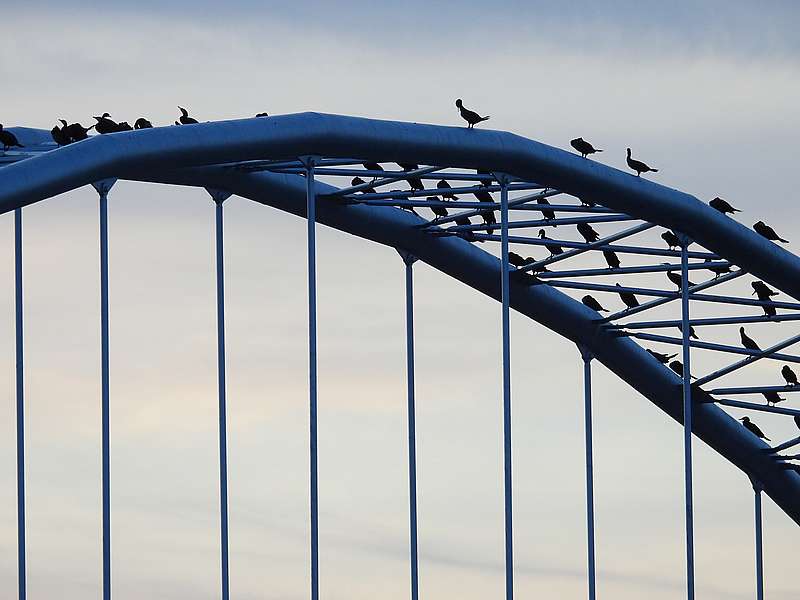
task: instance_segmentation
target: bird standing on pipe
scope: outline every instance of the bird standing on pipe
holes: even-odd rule
[[[461,99],[460,98],[455,101],[455,106],[459,109],[461,117],[468,123],[468,129],[474,128],[474,125],[480,122],[488,120],[489,116],[484,117],[475,112],[464,107]]]

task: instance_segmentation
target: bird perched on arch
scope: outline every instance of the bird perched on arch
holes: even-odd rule
[[[778,292],[772,289],[760,280],[758,280],[751,283],[751,287],[752,287],[754,291],[752,295],[754,294],[758,296],[759,300],[764,301],[770,301],[772,296],[778,295]]]
[[[683,289],[682,288],[682,276],[672,271],[667,271],[666,275],[671,282],[676,285],[679,290]],[[688,287],[694,287],[695,285],[694,283],[687,279],[687,283]]]
[[[666,364],[677,356],[677,354],[665,354],[654,351],[650,349],[645,350],[658,361],[662,364]]]
[[[783,243],[789,243],[788,240],[781,237],[777,234],[773,228],[767,225],[763,221],[759,221],[753,225],[753,229],[760,235],[768,240],[773,241],[779,241]]]
[[[760,352],[762,350],[757,343],[745,333],[745,328],[740,326],[739,330],[742,346],[746,349]]]
[[[554,210],[550,209],[542,209],[541,213],[543,217],[546,221],[553,220],[556,218]],[[544,197],[539,197],[537,200],[537,204],[550,206],[550,202]],[[557,227],[557,223],[552,226]]]
[[[598,312],[608,312],[593,296],[589,295],[585,295],[581,300],[584,305]]]
[[[547,237],[544,229],[540,229],[538,233],[538,237],[543,240],[545,240],[545,246],[552,256],[563,254],[563,250],[562,246],[555,242],[551,240],[551,238]]]
[[[99,117],[97,116],[92,117],[98,122],[94,126],[97,133],[104,134],[114,133],[114,132],[118,131],[118,123],[110,118],[110,114],[106,112]]]
[[[715,279],[719,278],[722,274],[731,273],[731,268],[730,264],[709,264],[707,269],[715,274]],[[703,261],[706,263],[711,263],[713,262],[711,258],[707,258]]]
[[[689,338],[691,339],[695,339],[699,340],[700,339],[698,335],[696,333],[693,327],[690,324],[689,329]],[[678,330],[682,333],[683,333],[683,328],[681,323],[680,322],[677,326]]]
[[[619,269],[621,265],[620,261],[617,254],[611,250],[604,250],[603,253],[604,258],[608,265],[609,269]]]
[[[52,139],[56,142],[58,146],[64,146],[70,144],[72,141],[67,133],[68,125],[66,120],[60,119],[58,120],[62,123],[62,127],[56,126],[51,129],[51,135]]]
[[[648,165],[641,161],[631,158],[631,149],[627,147],[627,157],[626,161],[629,168],[636,171],[638,178],[642,173],[653,172],[658,172],[659,169],[649,167]]]
[[[429,207],[436,217],[440,217],[443,218],[448,216],[447,208],[435,205]],[[440,199],[436,196],[431,196],[426,198],[428,202],[440,202]]]
[[[590,224],[585,222],[577,223],[577,229],[581,236],[585,239],[587,243],[591,243],[595,242],[599,240],[599,234]]]
[[[728,202],[718,196],[708,202],[711,207],[724,214],[731,214],[742,211],[731,206]]]
[[[759,438],[768,441],[772,441],[768,438],[767,438],[757,425],[750,420],[746,415],[739,420],[743,423],[744,427]]]
[[[781,397],[777,391],[770,391],[762,392],[762,394],[766,400],[768,405],[774,405],[778,403],[786,400],[785,398]]]
[[[678,247],[681,245],[679,237],[675,233],[669,230],[661,234],[661,237],[669,247],[671,249]]]
[[[178,122],[182,125],[197,124],[198,122],[197,120],[189,116],[187,109],[182,107],[178,106],[178,108],[182,114],[179,118]]]
[[[359,186],[367,184],[362,178],[355,176],[351,181],[351,187]],[[372,187],[367,187],[360,190],[363,193],[375,193],[375,189]]]
[[[631,291],[620,290],[618,293],[622,301],[628,308],[632,308],[637,307],[640,305],[635,295]],[[620,288],[622,287],[619,283],[615,283],[616,287]]]
[[[143,117],[139,117],[134,123],[134,129],[138,130],[140,129],[153,128],[152,123],[147,119]]]
[[[459,111],[461,116],[468,124],[468,129],[474,128],[476,124],[487,120],[491,117],[487,116],[481,116],[477,113],[464,107],[462,100],[460,98],[456,100],[455,104]]]
[[[443,179],[437,182],[437,189],[442,190],[442,195],[443,199],[448,200],[454,200],[454,201],[458,199],[456,195],[450,192],[445,191],[453,188],[445,179]]]
[[[88,133],[91,129],[96,128],[96,125],[93,125],[87,128],[83,126],[80,123],[76,122],[72,123],[66,127],[66,132],[72,142],[76,142],[88,139]]]
[[[581,137],[570,140],[570,145],[577,151],[578,151],[584,159],[587,155],[601,152],[604,150],[594,148],[592,144],[586,141]]]
[[[117,128],[116,131],[119,132],[128,131],[132,131],[133,129],[128,122],[124,121],[117,124]]]
[[[531,262],[530,258],[527,259],[518,254],[514,252],[508,252],[509,263],[517,267],[522,267]]]
[[[798,379],[796,374],[788,365],[784,365],[781,370],[781,373],[788,386],[798,386]]]
[[[2,124],[0,124],[0,143],[2,143],[4,152],[13,147],[25,147],[21,144],[20,144],[16,136],[11,132],[4,129]]]

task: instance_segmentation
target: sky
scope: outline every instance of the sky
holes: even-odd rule
[[[794,2],[624,2],[371,3],[157,2],[33,2],[4,8],[0,123],[50,129],[58,118],[87,122],[102,111],[131,122],[143,114],[157,124],[172,124],[178,103],[202,121],[313,110],[396,120],[459,125],[454,99],[493,117],[487,125],[561,147],[580,135],[606,149],[598,160],[622,168],[625,146],[662,170],[653,179],[704,198],[720,195],[741,208],[744,223],[764,219],[791,241],[800,240],[794,181],[800,83],[800,7]],[[219,597],[216,360],[212,202],[202,190],[120,182],[110,201],[113,582],[115,598],[211,599]],[[403,265],[394,250],[321,227],[318,234],[321,590],[325,600],[409,597],[405,399]],[[308,597],[305,222],[235,196],[225,203],[230,492],[231,594],[239,600]],[[29,598],[79,600],[100,594],[99,312],[97,194],[85,187],[24,210]],[[503,593],[502,422],[499,313],[496,303],[420,263],[415,268],[421,592],[424,596],[455,595],[471,600]],[[573,344],[515,313],[512,317],[516,586],[518,596],[586,597],[581,364]],[[684,597],[682,430],[655,407],[599,365],[594,368],[598,588],[604,598],[669,600]],[[698,598],[737,600],[754,596],[752,493],[744,475],[700,442],[695,444],[696,571]],[[0,411],[0,597],[14,597],[16,582],[13,317],[13,217],[0,214],[0,277],[9,293],[0,295]],[[764,503],[766,595],[777,600],[795,599],[798,528],[767,498]],[[778,440],[797,435],[786,419],[759,415],[758,422]],[[699,368],[713,368],[715,358],[698,358]]]

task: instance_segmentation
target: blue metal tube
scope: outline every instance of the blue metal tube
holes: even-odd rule
[[[510,305],[509,264],[508,255],[509,251],[508,232],[508,190],[507,181],[504,177],[501,186],[501,266],[502,327],[503,411],[504,451],[505,536],[506,600],[513,600],[513,522],[512,499],[512,440],[510,356]]]
[[[694,558],[693,535],[692,442],[692,427],[693,409],[691,383],[690,354],[689,297],[688,262],[688,254],[687,250],[689,242],[684,236],[681,244],[682,284],[681,289],[683,370],[683,409],[685,498],[686,557],[687,583],[687,600],[694,600]]]
[[[103,189],[100,193],[100,265],[101,287],[101,388],[102,398],[101,402],[102,440],[102,533],[103,555],[103,600],[111,600],[111,536],[110,513],[110,413],[109,386],[109,326],[108,239],[107,189]]]
[[[229,600],[229,563],[228,530],[227,441],[226,386],[225,337],[224,286],[224,253],[223,222],[223,201],[218,199],[215,203],[216,236],[216,293],[217,315],[218,390],[219,444],[219,475],[220,497],[221,573],[222,600]]]
[[[318,459],[317,436],[317,344],[316,301],[316,255],[315,237],[316,215],[316,196],[314,172],[315,157],[308,157],[305,161],[306,170],[307,226],[308,290],[309,362],[310,436],[310,486],[311,586],[311,600],[319,600],[318,502]]]
[[[418,543],[417,510],[416,457],[415,410],[414,332],[413,309],[413,263],[416,259],[406,253],[403,258],[405,265],[406,306],[407,392],[409,483],[410,548],[411,590],[411,600],[418,600],[419,594],[418,571]]]
[[[763,600],[764,596],[763,577],[763,544],[762,521],[762,494],[763,487],[760,483],[753,481],[754,497],[755,535],[756,580],[756,586],[757,600]]]
[[[25,497],[25,443],[24,412],[24,364],[23,341],[23,288],[22,223],[22,209],[15,209],[15,314],[16,362],[16,418],[17,466],[17,531],[18,553],[18,600],[26,600],[26,527],[25,510],[26,506]]]
[[[591,367],[592,354],[582,346],[581,348],[584,370],[584,407],[585,441],[586,494],[587,528],[588,600],[595,600],[596,596],[595,536],[594,503],[593,474],[593,429],[592,406]]]

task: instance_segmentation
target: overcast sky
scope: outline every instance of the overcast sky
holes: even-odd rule
[[[371,3],[172,2],[135,2],[30,2],[3,9],[0,122],[50,129],[59,117],[86,122],[104,111],[130,123],[143,114],[157,124],[173,123],[180,103],[202,121],[309,110],[451,125],[460,124],[453,99],[493,116],[488,125],[562,147],[579,134],[606,149],[601,161],[621,168],[626,145],[662,170],[654,179],[706,199],[719,194],[741,209],[748,225],[761,217],[798,246],[800,239],[794,184],[800,91],[800,6],[792,1],[633,2]],[[208,600],[219,596],[216,376],[212,203],[203,191],[121,182],[110,198],[113,586],[116,599]],[[408,598],[403,266],[394,250],[319,228],[320,500],[321,587],[324,599]],[[243,600],[308,597],[306,325],[304,221],[234,197],[225,203],[232,597]],[[29,598],[96,598],[100,591],[99,324],[96,193],[87,187],[25,209],[26,372]],[[424,596],[456,595],[466,600],[500,596],[503,590],[502,437],[498,305],[424,265],[416,266],[417,370],[421,589]],[[515,456],[515,527],[518,597],[585,598],[585,539],[580,361],[573,345],[516,314],[512,320]],[[682,450],[680,427],[599,365],[596,373],[596,486],[599,589],[603,598],[664,600],[684,597]],[[752,493],[744,474],[698,442],[695,467],[698,598],[736,600],[754,597]],[[16,587],[13,356],[13,217],[0,217],[0,277],[9,293],[0,295],[0,435],[0,597],[14,597]],[[796,599],[799,529],[768,500],[765,504],[766,595],[775,600]],[[797,435],[791,420],[759,415],[757,420],[774,440]],[[784,325],[758,339],[794,333]],[[697,358],[700,369],[714,367],[716,359]],[[708,332],[730,343],[730,332]]]

